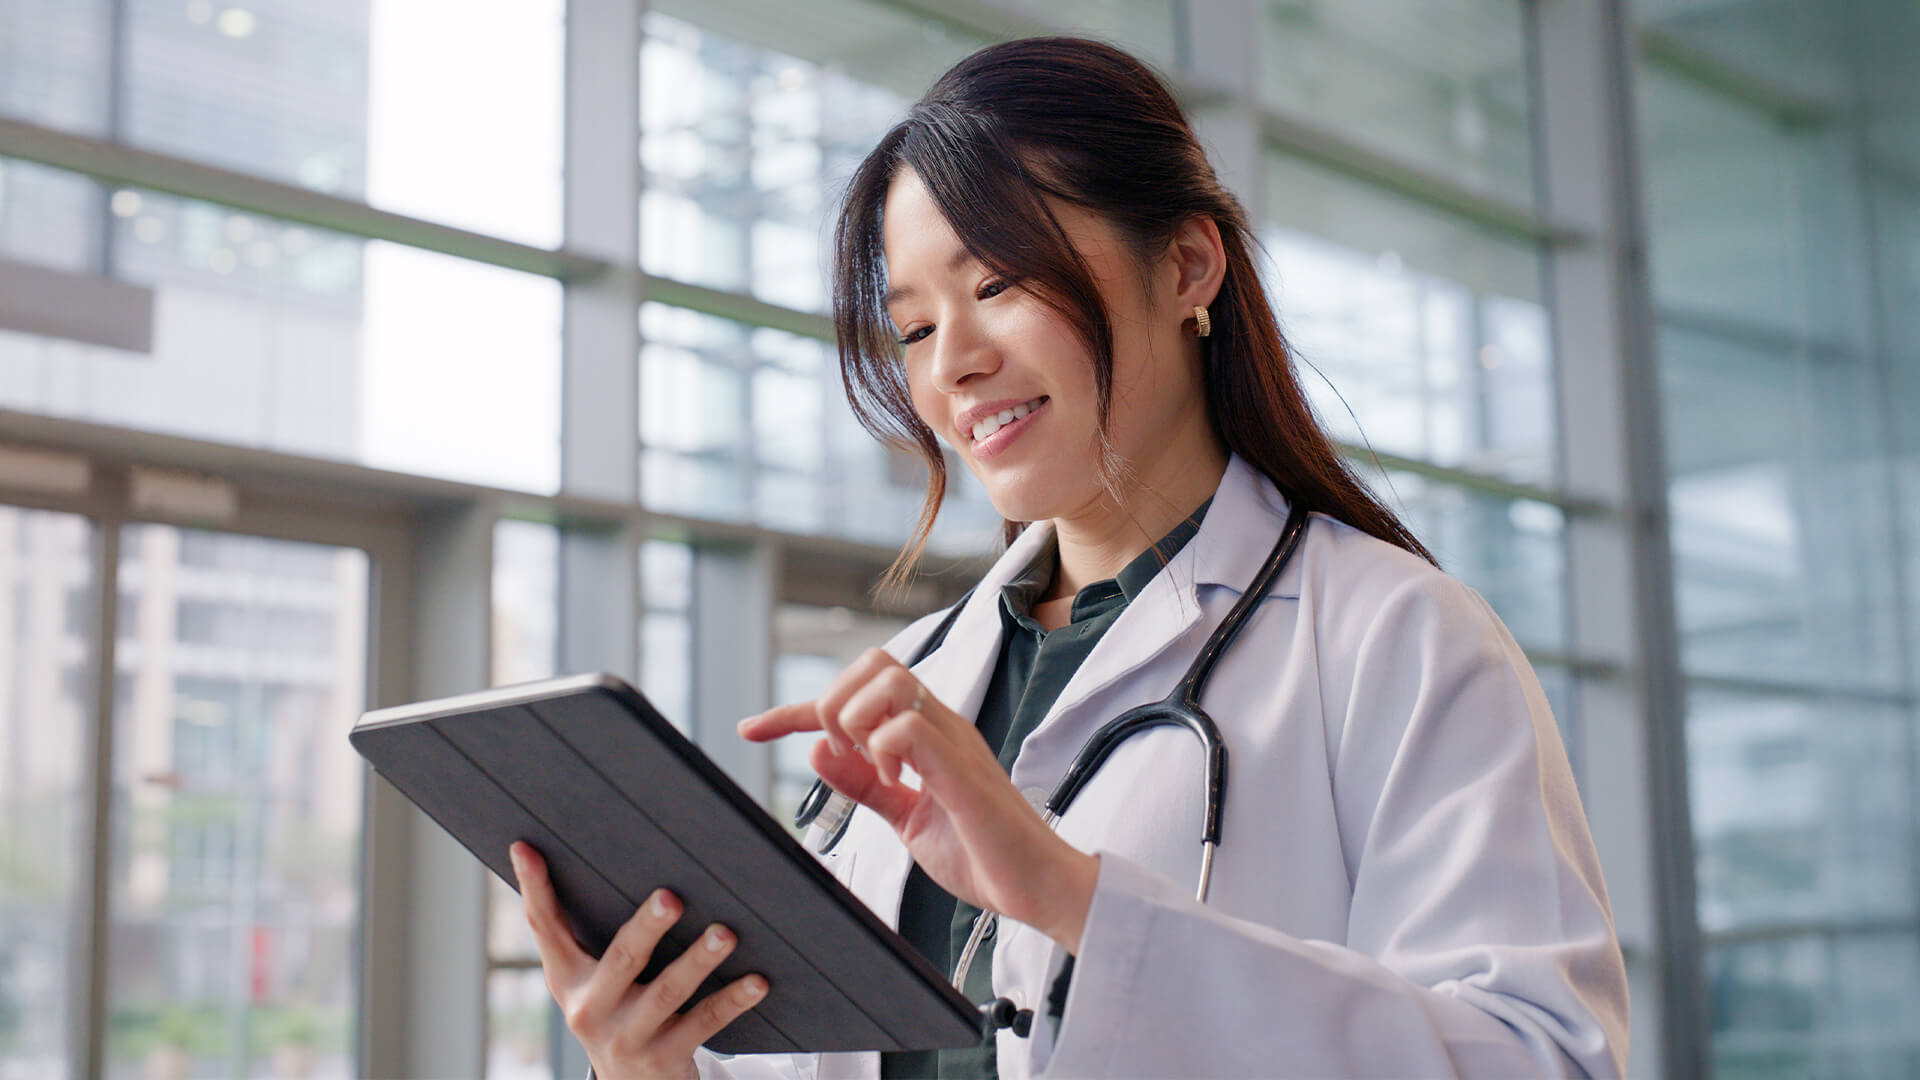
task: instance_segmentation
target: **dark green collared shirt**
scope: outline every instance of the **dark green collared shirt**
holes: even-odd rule
[[[1026,736],[1038,726],[1087,656],[1125,608],[1196,533],[1210,503],[1210,498],[1153,546],[1129,563],[1116,577],[1087,585],[1075,595],[1068,624],[1048,632],[1030,614],[1049,584],[1057,564],[1057,548],[1050,546],[1001,590],[1002,647],[976,725],[1009,772]],[[959,902],[936,884],[916,865],[906,882],[899,923],[900,932],[939,969],[950,974],[956,966],[980,909]],[[992,1037],[976,1048],[882,1054],[883,1078],[995,1078],[998,1074]],[[986,938],[970,969],[964,992],[980,1004],[991,1000],[991,953],[993,937]],[[1073,964],[1070,957],[1045,1006],[1056,1022],[1062,1014]]]

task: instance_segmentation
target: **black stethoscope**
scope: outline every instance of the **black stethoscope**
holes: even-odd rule
[[[1105,724],[1087,740],[1040,811],[1049,828],[1061,818],[1087,783],[1121,743],[1142,731],[1161,726],[1185,726],[1202,744],[1206,776],[1206,808],[1202,835],[1203,853],[1195,899],[1206,902],[1215,850],[1220,843],[1227,775],[1227,750],[1218,727],[1199,702],[1213,668],[1292,557],[1309,517],[1300,500],[1293,498],[1282,533],[1261,568],[1222,623],[1215,630],[1171,693],[1163,700],[1137,706]],[[816,823],[821,830],[813,849],[822,854],[831,851],[844,835],[857,803],[816,779],[793,819],[798,829]],[[976,951],[998,918],[992,913],[983,913],[975,922],[954,975],[954,984],[962,989]],[[992,1029],[1011,1027],[1024,1037],[1031,1022],[1031,1010],[1017,1010],[1004,997],[987,1008]],[[966,602],[964,597],[951,608],[906,666],[913,668],[939,647]]]

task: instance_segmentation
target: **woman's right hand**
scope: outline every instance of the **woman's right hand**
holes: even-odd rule
[[[677,897],[658,889],[619,931],[598,962],[578,946],[552,887],[544,860],[532,846],[522,841],[511,845],[510,852],[526,915],[538,948],[546,982],[569,1027],[586,1051],[597,1080],[686,1079],[696,1077],[693,1051],[764,998],[768,984],[759,974],[746,975],[707,997],[682,1015],[678,1010],[732,950],[736,939],[725,927],[714,924],[650,983],[636,983],[664,934],[683,913]]]

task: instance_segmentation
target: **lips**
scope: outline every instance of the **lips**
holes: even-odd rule
[[[1049,399],[1043,396],[1024,402],[1015,402],[991,414],[982,412],[972,428],[973,439],[970,445],[971,456],[977,461],[985,463],[1004,453],[1028,428],[1042,419],[1049,404]],[[1004,423],[1002,417],[1008,418]]]
[[[969,434],[973,443],[978,444],[990,438],[1002,428],[1023,419],[1046,402],[1045,395],[1031,399],[1006,405],[996,410],[981,411],[971,410],[961,418],[964,425],[971,418]]]

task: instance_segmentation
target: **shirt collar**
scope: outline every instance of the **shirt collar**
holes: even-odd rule
[[[1077,618],[1085,604],[1116,587],[1129,604],[1197,533],[1212,501],[1210,497],[1165,535],[1134,559],[1113,578],[1091,583],[1080,590],[1073,605]],[[1006,613],[1017,619],[1030,619],[1033,606],[1050,582],[1058,554],[1057,536],[1050,533],[1025,566],[1000,588],[1001,600]]]

